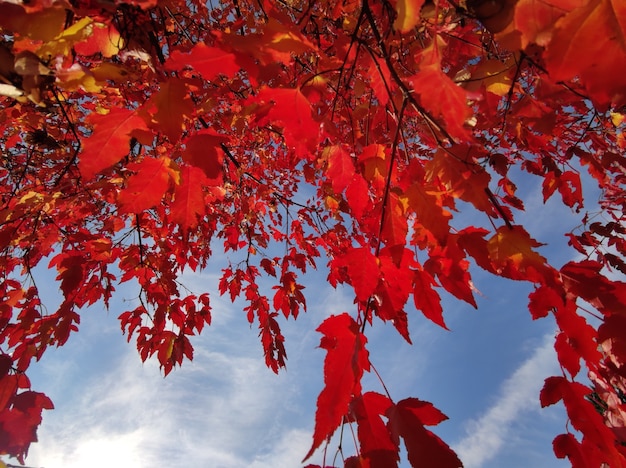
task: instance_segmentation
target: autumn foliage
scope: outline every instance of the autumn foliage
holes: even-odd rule
[[[447,293],[476,307],[471,273],[475,268],[534,285],[527,306],[534,320],[553,315],[559,330],[554,343],[563,374],[547,379],[539,397],[543,407],[563,402],[569,419],[553,442],[555,455],[577,467],[626,466],[626,282],[624,209],[626,172],[626,3],[622,0],[391,0],[319,1],[75,0],[0,1],[0,291],[0,452],[24,459],[50,399],[31,389],[26,372],[52,346],[62,346],[79,326],[81,309],[102,300],[107,305],[119,283],[131,282],[140,290],[138,306],[119,314],[122,332],[136,344],[142,360],[156,355],[165,374],[194,354],[189,337],[212,323],[209,294],[191,295],[177,281],[183,270],[210,268],[212,249],[222,249],[235,259],[222,273],[218,289],[233,300],[243,297],[248,320],[258,328],[267,366],[277,373],[288,359],[280,322],[306,312],[306,296],[300,277],[310,268],[326,268],[330,285],[347,284],[354,290],[354,308],[337,312],[319,325],[320,346],[326,353],[311,449],[304,459],[326,444],[341,425],[352,425],[359,441],[353,455],[344,459],[345,467],[390,467],[398,465],[402,442],[412,466],[460,467],[458,456],[428,428],[447,418],[430,403],[411,397],[396,401],[383,388],[364,389],[360,381],[376,362],[367,349],[367,331],[387,321],[410,343],[408,321],[424,317],[446,329],[440,297]],[[514,217],[525,208],[515,189],[520,170],[542,180],[544,201],[554,196],[580,215],[581,225],[565,239],[576,259],[562,266],[550,265],[536,250],[540,244]],[[32,270],[40,264],[55,270],[63,300],[56,311],[45,308]],[[586,211],[581,174],[602,191],[598,206]],[[473,225],[458,217],[458,212],[472,213]],[[274,286],[266,291],[259,284],[270,280]]]

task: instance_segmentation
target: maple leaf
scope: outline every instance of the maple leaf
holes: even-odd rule
[[[352,178],[351,182],[347,187],[345,195],[351,210],[356,220],[360,220],[362,218],[371,202],[369,194],[369,188],[367,183],[363,177],[359,174],[355,173]]]
[[[197,43],[187,54],[178,50],[173,51],[165,63],[165,67],[169,70],[182,70],[187,67],[190,67],[197,71],[202,77],[208,80],[212,80],[220,74],[230,77],[234,76],[238,72],[240,68],[236,61],[235,55],[217,47],[211,47],[202,43]]]
[[[411,86],[419,96],[421,104],[436,117],[441,117],[445,123],[445,127],[451,136],[463,141],[469,139],[469,133],[465,124],[472,114],[467,102],[467,92],[455,83],[435,64],[424,68],[410,79]]]
[[[523,49],[530,43],[534,43],[545,47],[551,40],[554,26],[557,20],[569,11],[575,6],[578,1],[545,2],[536,0],[519,0],[515,8],[514,19],[515,29],[521,33],[521,45]]]
[[[598,329],[598,340],[602,347],[602,350],[615,365],[619,368],[626,366],[626,340],[621,332],[625,329],[626,323],[626,317],[619,315],[611,315],[605,319]]]
[[[426,176],[428,181],[434,185],[441,184],[452,196],[473,204],[476,208],[494,217],[497,216],[493,206],[486,193],[491,177],[483,168],[474,162],[474,150],[468,147],[458,146],[451,151],[438,150],[426,166]]]
[[[80,156],[79,167],[82,176],[86,179],[91,179],[97,174],[113,165],[129,153],[129,146],[133,131],[140,130],[148,130],[145,121],[139,116],[137,111],[120,108],[113,108],[105,115],[94,113],[89,115],[87,121],[93,128],[91,135],[82,142],[83,149]]]
[[[126,185],[119,193],[118,200],[120,208],[120,212],[127,213],[139,213],[158,204],[169,187],[172,172],[170,168],[170,161],[168,157],[158,159],[152,158],[144,158],[141,162],[129,164],[128,168],[136,173],[128,178]]]
[[[546,64],[552,79],[565,81],[579,76],[594,101],[601,105],[615,104],[619,106],[626,103],[626,95],[623,90],[626,86],[626,19],[626,4],[621,0],[592,0],[578,5],[558,20],[551,40],[546,51]]]
[[[551,287],[542,285],[531,293],[529,295],[529,310],[533,319],[541,318],[547,316],[549,312],[552,312],[564,306],[564,301],[558,291]]]
[[[592,442],[601,450],[595,449],[594,457],[600,458],[593,465],[599,462],[609,463],[609,466],[620,465],[622,457],[615,447],[615,437],[611,431],[604,423],[602,416],[597,412],[592,404],[585,398],[592,392],[589,388],[577,382],[572,382],[563,377],[550,377],[545,380],[545,384],[540,393],[540,400],[542,407],[555,404],[562,399],[573,427],[584,434],[583,449],[587,442]],[[565,450],[564,441],[560,440],[559,444],[555,444],[555,451],[561,451],[556,455],[571,453],[571,439],[568,443],[569,448]]]
[[[400,32],[405,33],[414,28],[420,21],[420,10],[425,0],[398,0],[396,4],[397,17],[394,23],[394,28],[398,29]]]
[[[473,288],[470,275],[468,271],[469,263],[465,258],[464,253],[460,247],[459,239],[462,241],[462,236],[463,232],[454,236],[452,235],[448,236],[446,247],[433,249],[429,259],[424,264],[424,270],[432,275],[436,275],[441,285],[445,289],[456,297],[470,304],[475,308],[477,307],[473,294]],[[437,318],[438,313],[434,311],[433,318]]]
[[[357,424],[357,432],[363,458],[369,461],[369,467],[396,467],[399,461],[397,441],[392,440],[391,434],[381,417],[386,415],[393,403],[388,397],[375,392],[367,392],[360,396],[354,398],[350,404],[350,411]]]
[[[344,255],[332,261],[332,266],[335,268],[345,267],[351,283],[355,291],[357,299],[364,302],[368,300],[373,293],[378,283],[378,261],[369,248],[360,247],[362,248],[350,248]]]
[[[608,315],[612,313],[618,313],[623,310],[623,306],[626,302],[626,283],[618,281],[612,281],[600,274],[602,266],[599,262],[588,260],[577,262],[569,262],[561,268],[560,272],[565,286],[569,293],[576,297],[581,297],[602,312]]]
[[[185,117],[189,117],[193,112],[193,104],[189,98],[189,89],[183,81],[175,78],[171,78],[161,84],[160,89],[154,98],[154,102],[157,107],[157,111],[152,116],[157,130],[161,130],[173,144],[178,141],[182,133],[185,121]]]
[[[440,245],[445,245],[447,235],[449,231],[449,221],[452,217],[450,213],[442,208],[442,203],[441,199],[426,190],[422,184],[416,183],[411,185],[405,193],[409,205],[415,212],[417,216],[417,221],[427,230],[431,233]]]
[[[513,226],[512,229],[506,226],[501,226],[487,242],[487,251],[493,270],[499,275],[518,280],[526,280],[541,283],[551,281],[552,271],[547,265],[546,259],[531,249],[543,245],[536,241],[520,226]]]
[[[65,297],[67,298],[74,294],[82,283],[85,275],[84,262],[81,256],[77,255],[71,255],[64,252],[59,254],[52,259],[49,264],[49,267],[56,266],[59,273],[56,280],[61,280],[61,289]]]
[[[191,229],[197,226],[200,218],[206,211],[206,207],[203,189],[204,186],[208,185],[209,180],[201,169],[193,166],[184,166],[181,170],[181,183],[175,187],[174,195],[174,199],[171,205],[171,219],[182,226],[186,230]]]
[[[330,438],[347,414],[350,402],[353,396],[361,394],[360,387],[361,377],[364,371],[369,370],[368,354],[365,348],[366,338],[359,331],[359,326],[347,313],[329,317],[316,330],[324,335],[320,343],[320,347],[326,350],[327,354],[324,363],[324,379],[325,385],[318,398],[312,447],[303,460],[308,459],[324,440]]]
[[[328,160],[327,177],[330,179],[333,190],[336,194],[340,194],[344,189],[350,185],[354,177],[355,173],[354,163],[350,155],[340,146],[333,146],[325,150]]]
[[[455,453],[438,436],[426,429],[423,425],[436,425],[448,418],[431,404],[415,398],[408,398],[399,402],[387,411],[388,424],[395,439],[402,437],[408,453],[408,458],[413,466],[429,466],[445,468],[457,468],[463,466]]]
[[[384,209],[384,216],[381,235],[381,238],[388,247],[403,245],[406,243],[406,237],[408,233],[408,224],[405,212],[405,206],[404,202],[398,194],[391,192],[388,195]]]
[[[423,270],[415,270],[413,280],[414,289],[413,294],[415,305],[417,309],[422,311],[425,317],[432,321],[443,328],[447,330],[443,317],[443,311],[440,297],[433,287],[436,283],[430,274]]]
[[[576,349],[572,346],[566,333],[561,332],[557,335],[554,347],[560,363],[570,374],[572,378],[576,376],[580,370],[580,359]]]
[[[76,43],[74,46],[75,51],[80,55],[89,56],[99,53],[106,57],[112,57],[120,52],[124,45],[124,41],[119,32],[113,24],[95,23],[90,23],[85,27],[90,32],[89,36],[85,39]],[[64,33],[68,32],[68,28]]]
[[[223,162],[223,151],[219,146],[226,141],[226,138],[216,133],[212,130],[204,130],[189,137],[183,141],[185,149],[182,156],[184,160],[193,165],[202,169],[212,185],[218,185],[222,182]]]
[[[306,151],[312,150],[317,144],[317,139],[320,129],[319,123],[314,120],[312,115],[311,104],[305,95],[297,88],[272,88],[266,87],[259,92],[255,100],[259,102],[273,103],[267,114],[269,119],[284,129],[284,135],[287,145]]]

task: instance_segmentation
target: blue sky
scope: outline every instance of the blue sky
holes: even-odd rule
[[[333,289],[324,282],[325,272],[319,271],[305,280],[309,312],[283,324],[288,356],[287,370],[276,375],[265,367],[255,325],[251,329],[239,304],[212,294],[213,324],[194,340],[195,358],[163,379],[155,359],[142,364],[133,343],[127,345],[116,316],[133,305],[128,303],[137,293],[125,286],[120,287],[109,312],[99,305],[83,312],[80,329],[62,349],[48,351],[40,363],[32,364],[30,374],[34,389],[49,394],[57,408],[45,413],[37,444],[33,445],[26,461],[29,466],[50,468],[149,467],[297,467],[311,445],[316,397],[321,389],[324,352],[318,348],[320,335],[314,330],[326,316],[352,310],[351,288]],[[541,410],[537,396],[546,376],[561,374],[553,352],[554,322],[552,317],[533,322],[526,308],[530,285],[499,279],[474,268],[478,311],[450,297],[444,297],[444,316],[451,331],[442,330],[414,311],[408,310],[413,346],[406,344],[392,327],[376,321],[374,329],[367,329],[371,357],[395,401],[411,396],[431,402],[451,418],[433,429],[456,450],[467,467],[561,467],[569,464],[553,457],[551,440],[565,429],[566,419],[561,406]],[[566,262],[571,254],[562,235],[579,222],[557,199],[543,206],[539,184],[528,178],[524,196],[528,212],[518,219],[538,241],[550,244],[539,251],[558,266]],[[200,274],[185,274],[183,281],[193,292],[215,291],[225,259],[218,256],[210,269]],[[383,392],[375,376],[366,375],[364,389]],[[343,444],[347,455],[351,455],[351,436],[347,432]],[[330,464],[336,444],[331,444],[326,462]],[[309,462],[322,463],[321,450]],[[50,303],[55,285],[50,279]],[[41,277],[52,277],[41,270]]]

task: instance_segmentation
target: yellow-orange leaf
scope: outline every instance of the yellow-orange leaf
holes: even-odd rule
[[[495,273],[502,276],[517,280],[528,280],[540,283],[545,282],[550,270],[546,263],[546,259],[532,249],[542,245],[531,237],[521,226],[514,226],[510,228],[502,225],[487,242],[487,251]]]
[[[424,3],[424,0],[397,0],[396,7],[397,16],[393,27],[403,33],[407,32],[414,28],[420,20],[420,12],[421,8]]]

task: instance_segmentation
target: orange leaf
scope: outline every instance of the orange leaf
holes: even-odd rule
[[[491,176],[480,165],[476,164],[470,148],[461,145],[453,147],[451,151],[438,150],[433,159],[426,164],[428,182],[439,183],[454,197],[473,204],[478,209],[494,217],[498,216],[484,189],[489,187]]]
[[[118,200],[121,212],[130,213],[139,213],[158,204],[169,187],[170,177],[169,158],[146,158],[137,163],[129,164],[128,168],[137,172],[130,176],[126,184],[125,188],[121,190],[118,196]]]
[[[110,24],[92,23],[90,26],[92,31],[90,36],[86,39],[74,45],[75,50],[79,55],[90,56],[99,53],[103,56],[109,58],[117,54],[124,45],[124,41],[117,30],[114,25]]]
[[[532,248],[543,245],[534,240],[521,226],[515,226],[511,229],[503,225],[496,231],[495,235],[488,240],[487,245],[488,254],[495,273],[502,276],[517,280],[525,280],[540,283],[544,283],[552,277],[552,270],[547,266],[545,258],[535,252]]]
[[[82,175],[85,179],[90,179],[100,172],[112,166],[129,153],[129,148],[132,132],[136,130],[147,130],[146,122],[135,111],[118,108],[113,108],[108,114],[104,115],[93,113],[87,117],[87,122],[93,126],[93,133],[82,142],[83,150],[80,157],[79,168]]]
[[[597,104],[605,106],[612,103],[618,106],[626,103],[626,20],[626,3],[622,0],[592,0],[571,11],[557,22],[554,35],[546,50],[546,65],[551,77],[556,81],[566,81],[578,76],[592,98]]]
[[[452,217],[450,213],[442,208],[442,203],[440,198],[426,191],[424,187],[423,183],[413,183],[407,190],[405,194],[408,199],[409,207],[417,214],[417,221],[428,231],[429,231],[440,245],[445,245],[446,239],[449,232],[449,221]]]
[[[185,117],[189,117],[193,112],[193,105],[189,97],[190,91],[182,80],[172,78],[162,83],[159,91],[155,97],[154,102],[157,107],[157,111],[153,116],[157,130],[161,130],[173,144],[179,140],[183,130]]]

